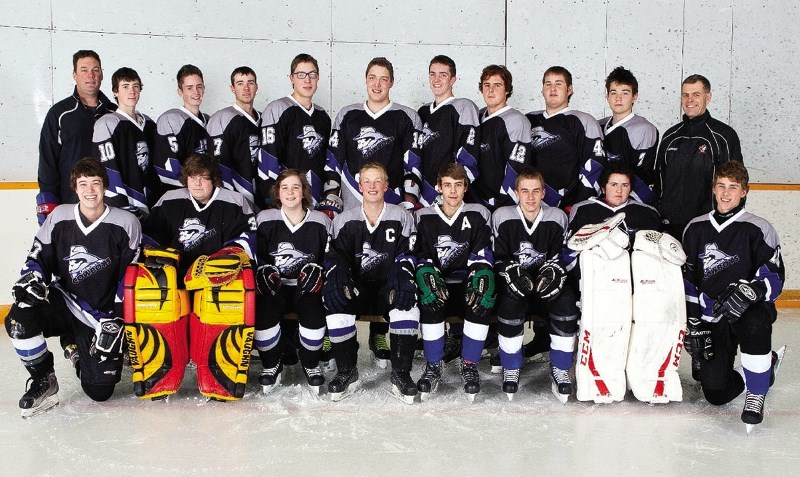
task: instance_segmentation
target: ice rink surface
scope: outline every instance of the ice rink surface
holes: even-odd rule
[[[0,456],[5,476],[243,475],[248,474],[349,476],[440,475],[635,476],[725,476],[794,475],[800,465],[800,354],[800,310],[781,311],[774,327],[773,348],[785,343],[789,347],[776,383],[767,396],[765,421],[748,436],[739,417],[744,397],[718,408],[705,403],[698,385],[691,380],[686,354],[681,364],[684,402],[653,406],[638,402],[629,394],[623,403],[598,404],[570,401],[564,406],[551,395],[546,362],[540,359],[523,367],[520,391],[511,403],[501,391],[501,377],[490,374],[488,359],[481,362],[482,391],[472,405],[464,398],[456,364],[447,365],[443,383],[428,402],[405,405],[390,394],[389,371],[375,368],[363,341],[367,335],[366,325],[359,323],[361,390],[343,402],[331,403],[327,395],[313,396],[300,372],[284,372],[284,385],[265,397],[256,382],[261,363],[254,361],[247,395],[241,402],[208,402],[197,392],[194,371],[189,368],[181,390],[167,402],[142,401],[134,397],[128,369],[113,398],[105,403],[95,403],[84,396],[68,362],[56,355],[56,369],[60,385],[60,405],[46,413],[27,420],[21,419],[18,404],[27,377],[5,333],[0,338]],[[423,360],[415,360],[414,379],[421,373]],[[48,340],[57,354],[58,340]]]

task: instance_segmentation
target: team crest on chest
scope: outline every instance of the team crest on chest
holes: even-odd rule
[[[550,146],[552,144],[561,140],[560,136],[552,134],[544,130],[544,128],[540,126],[537,126],[531,129],[531,139],[532,147],[537,150],[540,150]]]
[[[248,135],[251,163],[255,166],[257,163],[258,153],[260,148],[259,147],[259,135]]]
[[[357,254],[357,257],[361,259],[361,268],[362,272],[367,272],[379,266],[381,262],[388,259],[389,254],[375,251],[368,242],[364,242],[362,248],[362,252]]]
[[[702,260],[703,266],[703,275],[705,279],[726,269],[739,261],[738,255],[730,255],[719,249],[717,243],[710,243],[705,245],[704,252],[697,257]]]
[[[307,263],[312,262],[315,258],[313,254],[307,254],[295,248],[293,244],[289,242],[280,242],[276,251],[269,253],[274,259],[275,265],[280,271],[282,275],[293,275],[297,272]]]
[[[371,157],[374,153],[393,142],[394,138],[392,137],[388,137],[379,132],[373,127],[362,127],[358,135],[352,139],[357,143],[356,147],[365,159]]]
[[[439,235],[435,247],[441,268],[449,268],[462,254],[468,250],[468,243],[462,243],[454,241],[450,235]]]
[[[315,128],[311,125],[304,125],[302,134],[298,135],[296,138],[302,140],[302,148],[311,156],[315,154],[320,150],[323,140],[323,136],[316,132]]]
[[[431,130],[427,122],[423,126],[422,133],[423,135],[421,143],[421,147],[425,147],[439,137],[441,133]]]
[[[88,252],[85,246],[79,245],[75,245],[70,248],[70,255],[63,259],[68,262],[68,270],[72,283],[76,284],[109,266],[111,261],[108,257],[103,259],[93,254]]]
[[[535,267],[544,262],[544,254],[537,251],[530,242],[524,241],[520,243],[520,248],[513,254],[518,257],[518,260],[522,268],[527,269],[535,268]]]
[[[146,171],[149,164],[149,149],[147,143],[144,141],[138,141],[136,145],[136,152],[137,164],[141,171]]]
[[[208,238],[213,237],[216,233],[215,229],[207,230],[204,224],[197,218],[188,218],[184,220],[183,225],[178,230],[178,240],[183,246],[184,250],[190,250],[195,248]]]

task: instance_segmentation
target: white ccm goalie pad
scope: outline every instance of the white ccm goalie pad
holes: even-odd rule
[[[635,238],[632,256],[632,275],[634,287],[633,302],[633,320],[627,364],[626,368],[629,386],[635,397],[641,401],[652,403],[663,403],[682,400],[682,388],[678,373],[678,368],[684,340],[686,318],[685,301],[681,267],[687,258],[679,242],[669,235],[653,231],[637,231]]]

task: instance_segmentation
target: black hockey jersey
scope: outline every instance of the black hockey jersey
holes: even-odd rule
[[[340,188],[345,210],[357,206],[361,203],[361,197],[356,176],[362,165],[368,162],[378,162],[386,167],[389,177],[389,189],[384,196],[387,203],[398,204],[404,200],[404,193],[419,198],[419,189],[421,161],[420,157],[421,131],[422,125],[416,112],[405,106],[391,102],[375,115],[363,103],[351,105],[344,108],[337,114],[329,141],[328,155],[325,170],[325,191]]]
[[[567,216],[562,210],[542,204],[541,210],[532,224],[528,224],[519,206],[506,206],[495,211],[492,216],[492,222],[494,241],[494,255],[497,266],[512,262],[517,262],[530,274],[535,277],[544,261],[561,257],[562,249],[564,245],[567,226]]]
[[[293,226],[281,209],[268,209],[260,212],[257,217],[257,260],[259,265],[274,264],[279,270],[283,284],[295,286],[297,282],[297,277],[302,267],[308,263],[316,263],[323,266],[332,228],[331,220],[324,213],[317,211],[307,211],[304,220]]]
[[[198,256],[213,254],[226,246],[239,246],[252,258],[254,248],[255,218],[250,204],[240,193],[217,187],[208,203],[202,206],[192,198],[187,188],[166,192],[152,209],[151,213],[143,223],[143,228],[146,236],[162,246],[176,248],[180,253],[179,276],[182,280],[185,273]]]
[[[157,201],[155,195],[159,189],[158,180],[151,159],[151,153],[154,149],[156,124],[147,116],[137,113],[137,117],[133,118],[121,110],[102,116],[95,124],[93,139],[94,146],[93,155],[105,166],[108,176],[108,186],[105,193],[106,203],[140,215],[149,213],[149,208]]]
[[[600,223],[620,212],[625,212],[624,226],[632,239],[637,230],[661,230],[661,220],[657,210],[653,207],[631,199],[616,207],[606,204],[602,199],[594,197],[576,204],[570,210],[568,230],[570,236],[585,225]]]
[[[254,188],[256,173],[256,164],[259,147],[258,112],[253,110],[254,118],[237,105],[232,105],[214,113],[208,120],[207,129],[210,140],[212,154],[218,160],[220,172],[224,187],[240,193],[250,201],[254,202]]]
[[[163,191],[183,187],[180,182],[181,168],[187,158],[194,153],[203,153],[208,151],[209,138],[206,128],[209,116],[201,112],[199,117],[193,114],[183,107],[171,109],[162,114],[157,121],[157,132],[154,159],[155,170],[161,180]]]
[[[96,328],[99,319],[122,315],[122,285],[127,266],[137,259],[142,236],[139,222],[133,214],[108,206],[102,216],[89,226],[84,225],[79,212],[79,204],[66,204],[58,207],[51,213],[37,233],[21,274],[32,272],[40,275],[46,283],[53,284],[64,296],[66,304],[75,317],[91,328]]]
[[[650,205],[654,198],[651,186],[655,180],[654,170],[659,134],[657,128],[643,117],[631,113],[616,124],[612,124],[612,116],[606,117],[599,121],[604,134],[604,145],[608,162],[621,160],[637,174],[633,179],[632,194],[639,201]]]
[[[325,110],[314,103],[309,111],[298,103],[289,95],[269,103],[262,114],[260,125],[261,145],[258,161],[258,171],[257,188],[261,197],[267,200],[270,196],[270,190],[279,173],[285,169],[296,169],[305,172],[309,183],[314,200],[319,201],[323,198],[323,182],[325,174],[326,154],[331,127],[331,119]]]
[[[687,257],[684,274],[688,316],[700,317],[700,313],[708,317],[712,316],[712,309],[717,297],[730,284],[742,279],[759,283],[766,291],[766,302],[774,302],[783,290],[785,271],[778,234],[769,222],[742,209],[720,225],[716,221],[713,212],[693,219],[686,228],[683,239],[683,247]]]
[[[452,283],[462,282],[468,275],[471,268],[481,264],[492,267],[494,263],[491,242],[490,213],[486,208],[478,204],[462,204],[461,208],[450,218],[445,215],[437,204],[415,211],[416,227],[417,232],[415,250],[415,255],[419,263],[429,263],[439,268],[445,281]]]
[[[515,186],[517,174],[524,166],[532,164],[532,154],[530,138],[530,123],[522,113],[507,106],[488,116],[486,108],[480,109],[481,127],[481,149],[479,165],[479,176],[472,188],[472,195],[493,210],[499,206],[515,204],[517,200]]]
[[[425,206],[432,205],[438,194],[435,189],[439,172],[443,166],[455,162],[465,167],[471,183],[479,176],[478,164],[480,152],[479,112],[477,107],[470,99],[450,97],[437,106],[432,102],[421,107],[418,111],[422,124],[422,177],[420,201]]]
[[[603,144],[603,133],[596,119],[587,113],[567,108],[549,116],[544,110],[526,114],[531,124],[531,139],[534,152],[534,164],[542,174],[545,180],[546,194],[543,201],[549,205],[564,208],[600,193],[599,178],[606,160]]]
[[[415,232],[414,220],[410,213],[401,207],[386,203],[375,226],[371,226],[365,216],[362,207],[356,207],[345,210],[334,219],[330,245],[326,258],[326,269],[334,265],[350,270],[353,279],[359,282],[384,282],[388,274],[390,265],[396,261],[407,260],[415,264],[412,252],[412,237]]]

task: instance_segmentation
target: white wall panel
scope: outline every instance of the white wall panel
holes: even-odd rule
[[[23,26],[33,28],[47,29],[51,27],[51,2],[48,0],[4,0],[2,6],[2,17],[0,17],[0,25],[7,26]]]

